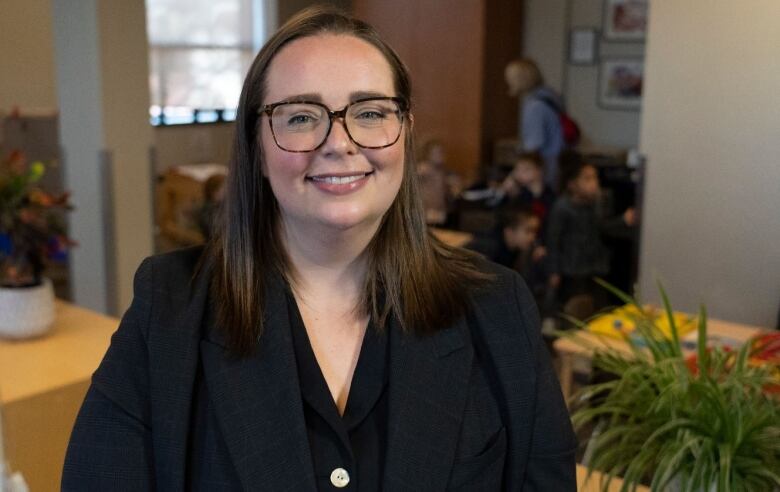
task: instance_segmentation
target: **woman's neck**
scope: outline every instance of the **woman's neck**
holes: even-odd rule
[[[350,305],[354,307],[361,296],[366,273],[365,251],[376,229],[356,227],[345,230],[317,230],[297,228],[288,224],[282,230],[284,246],[293,268],[293,286],[296,296],[308,304],[341,306]]]

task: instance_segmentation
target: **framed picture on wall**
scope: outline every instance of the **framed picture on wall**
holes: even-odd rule
[[[605,109],[626,110],[639,110],[641,106],[644,72],[644,61],[640,58],[611,58],[602,61],[599,72],[598,95],[598,104]]]
[[[570,30],[569,41],[569,63],[577,65],[592,65],[596,62],[597,54],[597,45],[598,35],[596,29],[588,28],[574,28]]]
[[[646,36],[648,9],[648,0],[604,0],[603,31],[604,38],[609,41],[644,41]]]

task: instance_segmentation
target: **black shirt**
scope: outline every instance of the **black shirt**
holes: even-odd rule
[[[388,381],[388,342],[387,329],[378,334],[373,322],[369,322],[362,344],[343,417],[339,413],[317,361],[294,297],[288,290],[288,309],[302,397],[305,422],[318,489],[322,491],[340,489],[332,483],[331,476],[339,467],[348,473],[348,483],[340,490],[380,491],[387,443]]]

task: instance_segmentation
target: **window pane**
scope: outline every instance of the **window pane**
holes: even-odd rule
[[[166,44],[183,45],[252,46],[252,0],[146,0],[148,37],[152,45]]]
[[[252,50],[228,49],[153,49],[150,54],[150,72],[151,104],[163,107],[170,106],[208,109],[235,108],[238,104],[243,78],[253,58]]]

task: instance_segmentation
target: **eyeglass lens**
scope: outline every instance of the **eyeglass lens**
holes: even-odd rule
[[[286,150],[293,151],[311,151],[320,146],[328,136],[331,120],[325,107],[310,103],[292,103],[276,106],[270,116],[277,145]],[[361,147],[376,148],[387,146],[395,142],[400,134],[402,123],[401,112],[397,103],[393,100],[382,99],[356,102],[349,105],[344,119],[347,131],[354,142]]]

